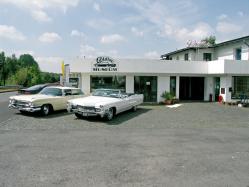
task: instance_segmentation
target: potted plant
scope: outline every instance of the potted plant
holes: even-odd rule
[[[169,105],[173,104],[173,100],[174,98],[173,94],[169,93],[171,92],[164,91],[161,95],[162,98],[164,98],[164,103],[168,105]]]

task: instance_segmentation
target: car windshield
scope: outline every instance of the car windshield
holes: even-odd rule
[[[106,90],[102,89],[104,90],[97,89],[99,90],[95,90],[92,94],[94,96],[99,96],[108,97],[119,98],[120,96],[120,91],[118,90]]]
[[[41,84],[43,85],[35,85],[28,88],[27,90],[38,90],[46,86],[44,85],[46,84]]]
[[[58,96],[62,96],[62,90],[58,88],[53,88],[47,87],[43,89],[40,93],[40,94],[47,95]]]

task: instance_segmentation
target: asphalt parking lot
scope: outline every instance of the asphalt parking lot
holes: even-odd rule
[[[239,186],[245,187],[249,186],[249,108],[240,108],[233,106],[220,105],[216,103],[185,103],[177,108],[168,108],[164,106],[141,106],[136,113],[130,111],[119,115],[112,121],[108,122],[100,119],[92,118],[82,120],[76,119],[74,115],[61,111],[47,117],[42,117],[38,115],[22,115],[17,112],[8,120],[0,123],[0,186],[78,186],[199,186],[222,186],[226,187]]]

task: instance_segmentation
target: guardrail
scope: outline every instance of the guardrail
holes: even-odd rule
[[[16,91],[24,86],[16,85],[7,85],[5,86],[0,86],[0,93],[7,92]]]

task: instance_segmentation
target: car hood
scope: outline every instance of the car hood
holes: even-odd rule
[[[69,100],[69,102],[76,105],[87,106],[92,106],[96,107],[100,105],[104,105],[112,103],[119,101],[121,100],[118,98],[105,97],[97,96],[89,96],[87,97],[81,98]]]
[[[24,101],[31,102],[35,100],[44,99],[53,98],[54,96],[45,95],[41,94],[36,94],[34,95],[22,95],[12,96],[8,99],[12,99]]]

